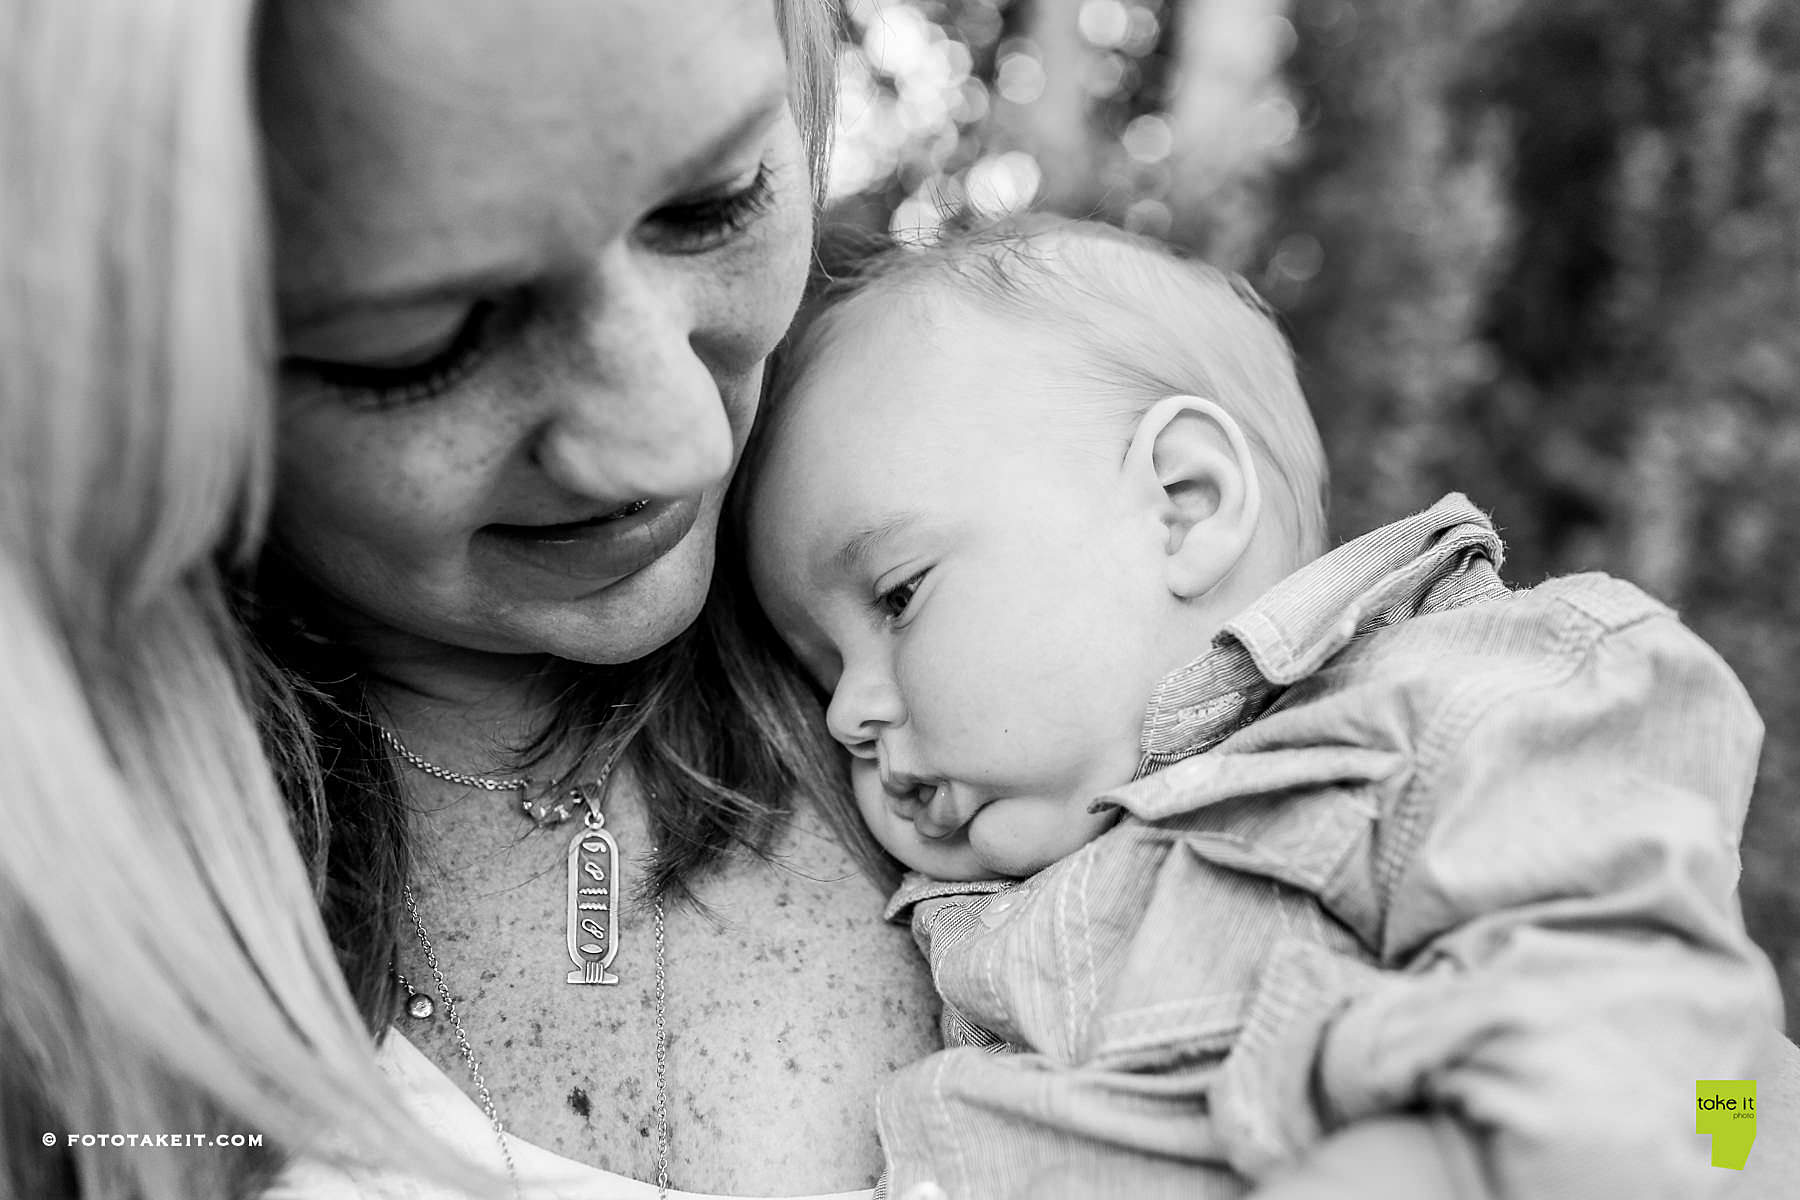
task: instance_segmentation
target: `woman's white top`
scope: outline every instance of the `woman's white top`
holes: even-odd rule
[[[485,1113],[458,1086],[398,1031],[390,1031],[377,1055],[379,1064],[421,1126],[474,1161],[491,1167],[503,1179],[504,1171],[492,1127]],[[289,1165],[261,1200],[468,1200],[464,1194],[436,1183],[390,1173],[332,1166],[302,1159]],[[614,1174],[564,1157],[507,1134],[507,1141],[525,1200],[657,1200],[656,1185]],[[869,1189],[807,1197],[776,1197],[763,1200],[869,1200]],[[743,1199],[671,1190],[666,1194],[674,1200],[739,1200]]]

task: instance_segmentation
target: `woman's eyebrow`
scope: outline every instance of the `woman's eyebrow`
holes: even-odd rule
[[[403,280],[358,291],[343,291],[326,283],[314,288],[298,289],[278,297],[281,324],[292,334],[304,332],[316,325],[376,313],[388,313],[464,301],[471,297],[520,287],[528,273],[517,264],[480,266],[457,274],[416,281]],[[764,90],[733,122],[671,169],[669,179],[698,182],[722,157],[775,122],[787,100],[784,78]]]
[[[866,571],[867,563],[874,551],[887,541],[916,527],[921,519],[917,513],[900,513],[862,528],[849,535],[830,561],[831,567],[837,572],[854,575]]]
[[[773,123],[787,102],[785,74],[777,84],[764,89],[740,115],[719,133],[697,148],[673,168],[669,178],[686,181],[697,181],[709,173],[718,161]]]

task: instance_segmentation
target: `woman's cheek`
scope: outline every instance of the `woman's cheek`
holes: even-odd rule
[[[811,254],[812,222],[803,159],[778,166],[777,197],[749,234],[718,259],[708,263],[702,285],[709,292],[708,305],[712,310],[710,346],[704,348],[729,375],[744,375],[760,366],[785,334],[801,301]]]
[[[390,547],[402,558],[437,549],[434,540],[469,523],[470,494],[477,472],[470,467],[468,449],[441,435],[428,423],[411,422],[398,414],[358,414],[321,403],[282,421],[279,437],[276,520],[278,531],[292,543],[348,538],[367,546]]]
[[[735,256],[728,273],[718,277],[721,287],[718,347],[720,360],[730,375],[743,375],[759,367],[785,334],[798,308],[804,286],[807,239],[805,232],[770,231],[767,240],[750,244],[740,256]]]
[[[766,359],[785,334],[801,299],[810,234],[804,232],[796,245],[763,243],[760,247],[747,248],[734,263],[729,276],[718,277],[721,314],[706,340],[695,343],[716,380],[739,451],[745,443],[759,407]],[[794,269],[797,248],[799,269]]]

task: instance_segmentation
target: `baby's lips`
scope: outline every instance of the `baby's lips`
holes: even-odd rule
[[[902,819],[915,822],[922,813],[922,805],[916,789],[904,791],[897,791],[883,786],[883,793],[888,807],[891,812]]]
[[[979,806],[960,803],[949,783],[938,783],[932,788],[930,798],[921,810],[912,818],[919,833],[927,838],[941,839],[954,833],[967,823]]]

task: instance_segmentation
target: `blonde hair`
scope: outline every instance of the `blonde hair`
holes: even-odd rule
[[[238,1194],[276,1155],[212,1149],[44,1148],[42,1133],[267,1132],[270,1148],[403,1164],[444,1178],[449,1167],[392,1103],[336,964],[246,695],[257,681],[230,616],[219,564],[242,561],[255,545],[269,490],[266,239],[249,84],[253,5],[246,0],[12,0],[0,23],[0,281],[0,623],[8,641],[0,685],[0,759],[7,771],[0,831],[0,1193],[177,1200]]]
[[[833,0],[776,0],[777,21],[790,65],[790,101],[807,152],[815,205],[823,205],[828,179],[828,167],[835,122],[837,91],[836,58],[840,33],[838,4]]]
[[[1129,422],[1166,395],[1192,394],[1214,399],[1240,422],[1257,463],[1294,569],[1326,549],[1325,498],[1328,472],[1319,434],[1299,384],[1292,352],[1268,307],[1243,279],[1203,263],[1181,258],[1171,247],[1097,223],[1035,216],[948,237],[934,245],[888,245],[866,252],[824,288],[779,364],[765,424],[781,420],[780,398],[816,360],[837,321],[863,296],[949,287],[987,309],[1017,320],[1021,328],[1046,330],[1069,352],[1059,360],[1077,373],[1070,386],[1111,406]]]

